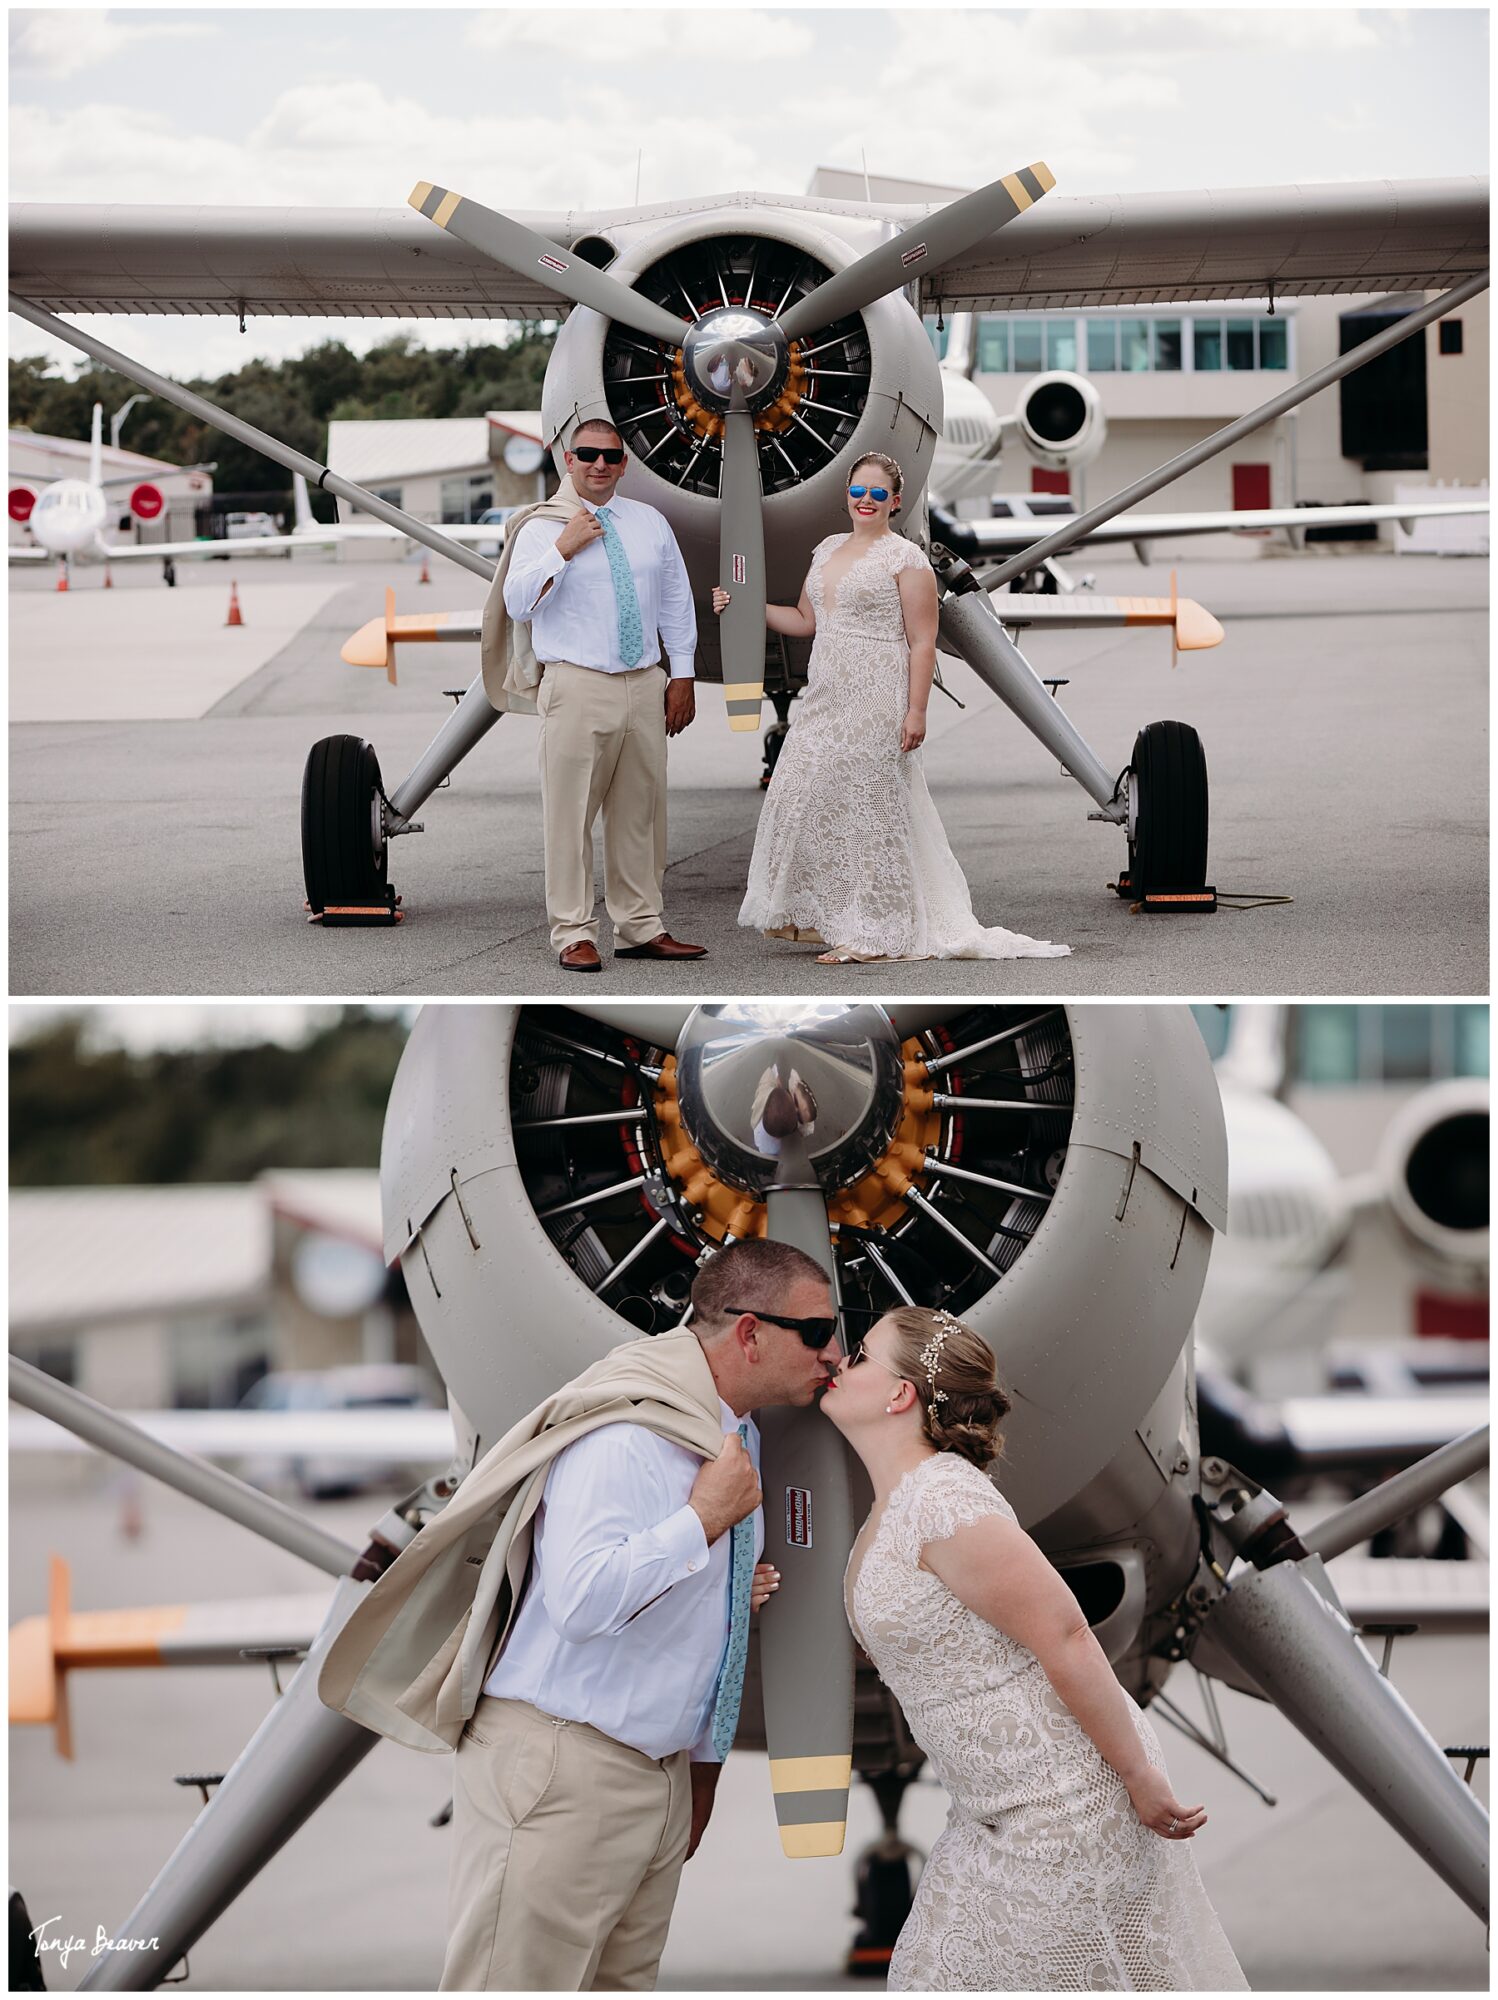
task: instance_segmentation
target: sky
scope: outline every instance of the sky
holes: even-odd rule
[[[19,9],[9,13],[11,201],[402,207],[413,183],[427,179],[515,212],[634,201],[650,202],[743,189],[801,195],[820,164],[972,187],[1042,158],[1065,195],[1487,172],[1488,17],[1485,9],[1038,8],[1034,9],[573,9],[544,3],[515,9]],[[362,353],[401,323],[252,319],[243,337],[231,321],[90,317],[97,334],[169,375],[212,374],[338,336]],[[430,345],[493,339],[488,326],[436,321],[417,330]],[[11,317],[11,353],[73,354]]]

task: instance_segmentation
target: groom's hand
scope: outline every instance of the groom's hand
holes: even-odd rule
[[[686,1859],[690,1860],[697,1850],[711,1814],[721,1765],[714,1762],[692,1762],[690,1766],[691,1784],[691,1827]]]
[[[760,1482],[744,1445],[735,1432],[726,1436],[722,1451],[716,1459],[704,1461],[695,1480],[687,1503],[699,1514],[709,1546],[735,1524],[753,1513],[761,1501]]]
[[[669,737],[681,733],[695,718],[695,681],[692,676],[672,676],[668,681],[665,700],[666,733]]]

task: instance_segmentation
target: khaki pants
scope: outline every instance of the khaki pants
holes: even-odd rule
[[[546,901],[554,950],[583,941],[598,942],[594,905],[593,830],[601,808],[603,818],[605,903],[620,945],[646,944],[663,931],[663,880],[666,863],[666,795],[665,672],[657,665],[615,674],[564,662],[547,662],[537,695],[540,723],[539,754],[544,824]]]
[[[522,1702],[482,1695],[456,1751],[448,1947],[439,1990],[552,1991],[653,1990],[691,1832],[690,1769],[686,1750],[658,1762],[582,1723],[553,1718]]]

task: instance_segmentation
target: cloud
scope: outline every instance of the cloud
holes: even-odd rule
[[[12,70],[61,80],[120,56],[130,45],[144,40],[206,36],[214,31],[211,23],[200,21],[129,23],[103,10],[57,8],[52,10],[18,10],[11,15],[9,47]]]
[[[621,7],[604,11],[537,7],[524,11],[486,11],[472,15],[464,38],[470,48],[502,54],[528,49],[564,56],[570,64],[629,66],[648,58],[691,55],[687,40],[702,36],[718,59],[732,64],[799,57],[813,48],[813,34],[795,15],[754,10],[696,13]]]

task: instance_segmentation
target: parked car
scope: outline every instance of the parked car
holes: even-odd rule
[[[318,1371],[272,1371],[255,1383],[239,1401],[241,1410],[312,1412],[444,1408],[444,1400],[427,1371],[412,1364],[359,1364]],[[243,1460],[240,1474],[253,1484],[268,1488],[291,1484],[308,1499],[416,1483],[410,1465],[388,1459],[278,1452]]]
[[[502,530],[504,522],[519,509],[512,506],[486,508],[478,517],[476,525],[493,525]],[[477,553],[491,559],[497,559],[503,547],[504,536],[501,531],[493,541],[482,541],[475,544]]]
[[[273,537],[279,532],[275,516],[266,512],[231,512],[225,518],[225,535],[227,539],[247,539]]]

